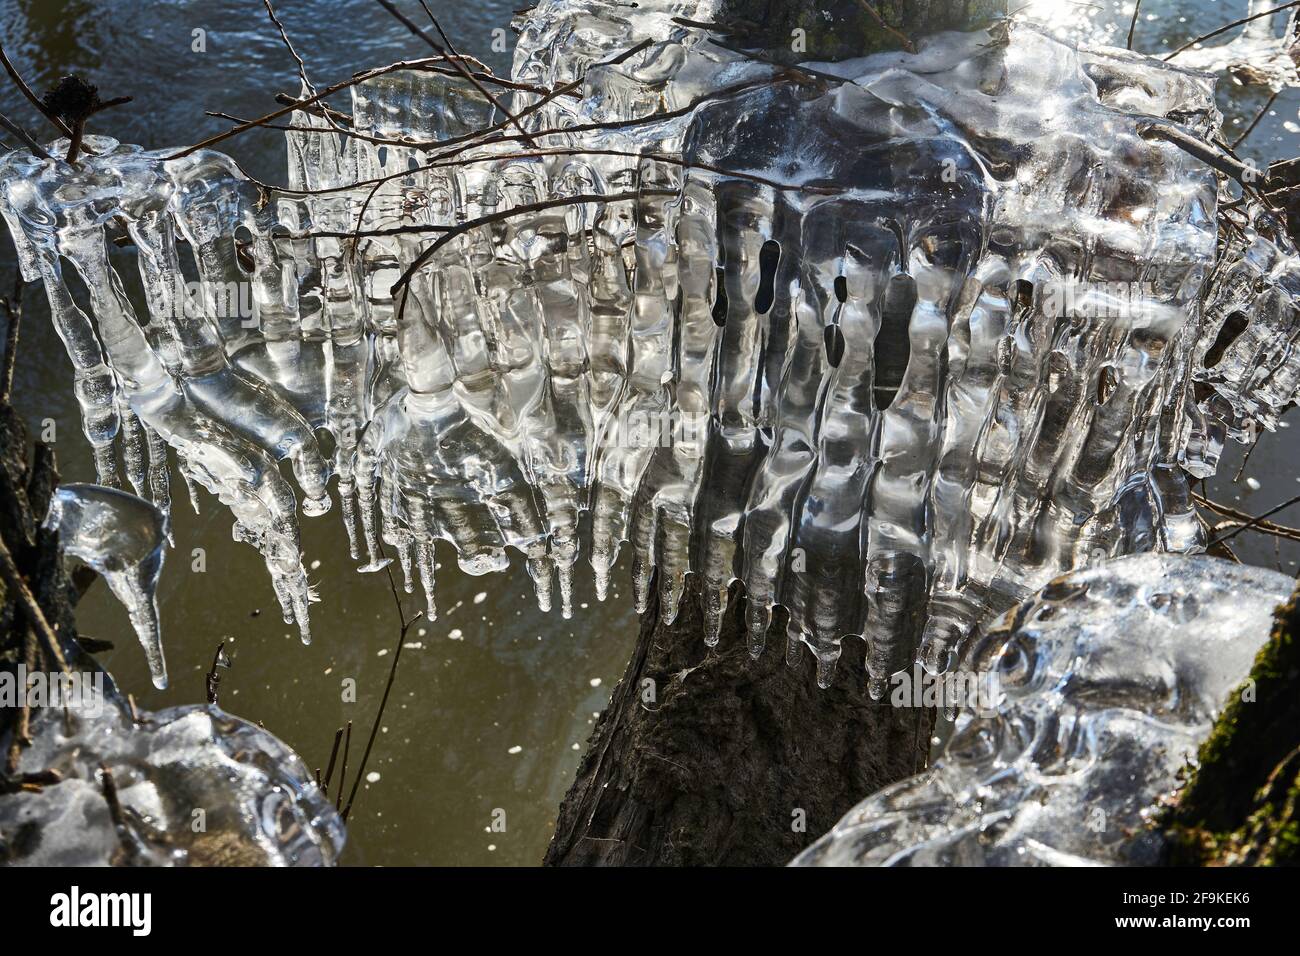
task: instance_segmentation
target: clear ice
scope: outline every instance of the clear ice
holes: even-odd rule
[[[1273,608],[1288,599],[1296,581],[1281,573],[1207,557],[1148,554],[1119,558],[1062,576],[1024,603],[975,632],[960,664],[963,673],[991,675],[998,695],[993,707],[965,709],[941,754],[926,771],[883,789],[860,804],[794,861],[794,865],[948,865],[1033,866],[1159,863],[1160,837],[1148,818],[1159,799],[1172,793],[1230,693],[1239,686],[1271,630]]]
[[[157,588],[170,536],[168,516],[155,505],[122,490],[91,484],[68,483],[57,486],[42,525],[58,534],[60,549],[84,561],[103,577],[111,592],[125,608],[145,653],[153,683],[159,690],[168,686],[158,609]]]
[[[119,433],[131,483],[165,507],[167,447],[185,475],[232,509],[236,536],[262,552],[285,616],[310,637],[298,514],[326,511],[333,476],[354,557],[371,572],[398,558],[408,592],[418,584],[435,615],[435,542],[447,542],[468,574],[497,572],[522,553],[542,608],[570,614],[575,566],[585,552],[602,598],[622,544],[629,543],[636,605],[674,619],[690,573],[704,583],[708,643],[716,642],[732,583],[744,585],[751,653],[761,654],[776,606],[788,609],[787,658],[812,651],[820,684],[829,684],[845,636],[865,638],[871,694],[916,659],[940,672],[983,612],[1008,607],[1072,566],[1129,552],[1197,550],[1205,542],[1186,479],[1213,470],[1223,441],[1272,425],[1300,376],[1295,282],[1259,291],[1259,276],[1291,276],[1300,258],[1262,213],[1237,242],[1220,235],[1215,215],[1225,188],[1210,168],[1159,134],[1166,129],[1206,142],[1220,126],[1210,75],[1121,50],[1076,47],[1012,19],[980,33],[931,36],[918,50],[793,70],[726,51],[674,17],[709,21],[714,3],[653,0],[632,6],[546,0],[520,16],[512,82],[497,87],[526,136],[442,59],[370,73],[350,88],[350,116],[308,106],[290,113],[288,186],[267,193],[215,150],[148,152],[98,137],[76,166],[15,151],[0,159],[0,203],[27,279],[42,281],[69,355],[101,483],[114,484]],[[134,245],[149,315],[136,314],[107,253],[122,229]]]
[[[344,845],[344,824],[298,755],[268,731],[212,706],[189,705],[133,715],[106,680],[103,696],[69,695],[67,715],[62,707],[34,709],[31,747],[22,749],[18,774],[56,771],[59,783],[0,796],[0,847],[9,865],[64,866],[102,866],[109,865],[310,866],[333,865]],[[104,768],[109,772],[118,810],[106,798]]]

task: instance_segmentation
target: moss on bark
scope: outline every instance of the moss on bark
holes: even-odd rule
[[[1300,588],[1277,610],[1270,639],[1257,656],[1248,679],[1232,696],[1199,753],[1197,767],[1175,805],[1160,823],[1170,841],[1170,862],[1179,865],[1296,865],[1300,860]]]

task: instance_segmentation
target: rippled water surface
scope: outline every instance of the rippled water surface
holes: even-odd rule
[[[509,574],[472,579],[448,559],[438,569],[440,620],[411,628],[353,816],[345,863],[531,864],[539,861],[591,725],[626,661],[636,633],[625,568],[619,570],[608,603],[595,602],[589,577],[579,573],[573,620],[537,613],[530,583],[518,562]],[[98,583],[78,609],[82,631],[119,647],[102,658],[121,684],[150,709],[202,700],[205,675],[219,641],[233,641],[234,668],[223,673],[222,705],[280,735],[313,766],[325,766],[335,729],[353,720],[351,769],[356,767],[398,646],[397,618],[385,576],[355,574],[337,514],[303,523],[303,546],[323,601],[313,612],[314,645],[305,648],[281,621],[265,570],[251,550],[230,540],[230,514],[209,500],[197,518],[185,505],[179,477],[174,475],[176,548],[169,553],[159,593],[172,687],[155,692],[124,611]],[[0,35],[15,62],[39,91],[68,71],[82,72],[107,96],[132,95],[134,102],[100,118],[99,131],[152,148],[191,143],[230,125],[205,109],[247,118],[273,110],[275,92],[297,92],[294,67],[258,0],[0,0]],[[318,86],[337,81],[357,70],[428,52],[373,0],[281,0],[276,7]],[[93,470],[70,388],[71,368],[49,324],[42,296],[30,295],[15,385],[15,402],[35,431],[52,430],[65,480],[93,480]],[[1288,429],[1266,437],[1237,481],[1238,455],[1207,488],[1213,497],[1254,513],[1299,492],[1300,455]],[[1245,13],[1246,0],[1145,3],[1134,34],[1136,49],[1164,52]],[[507,71],[512,1],[428,2],[459,49]],[[1039,0],[1026,11],[1062,32],[1124,45],[1132,4]],[[1260,162],[1300,153],[1300,94],[1288,89],[1276,101],[1240,150]],[[284,179],[284,146],[279,132],[256,131],[223,145],[254,175],[274,182]],[[1265,105],[1268,90],[1225,82],[1220,99],[1231,129],[1243,130]],[[1243,535],[1238,552],[1245,559],[1295,572],[1296,546]],[[0,111],[36,127],[30,111],[7,84],[0,91]],[[0,250],[0,289],[13,283],[13,256],[6,240]],[[349,680],[355,681],[356,700],[345,700]],[[418,20],[419,3],[402,4]]]

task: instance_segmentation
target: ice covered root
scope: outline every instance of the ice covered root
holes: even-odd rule
[[[1275,607],[1290,595],[1294,581],[1282,574],[1207,557],[1147,554],[1116,559],[1063,576],[974,635],[955,668],[939,676],[918,665],[890,680],[891,703],[953,704],[960,710],[955,732],[930,769],[868,797],[794,861],[799,865],[1017,865],[1152,864],[1160,859],[1159,837],[1146,826],[1158,800],[1179,786],[1179,775],[1208,733],[1218,709],[1249,672],[1254,655],[1269,637]]]
[[[127,492],[98,485],[71,483],[56,488],[42,526],[57,533],[62,550],[86,563],[102,576],[112,593],[126,609],[146,657],[154,686],[162,690],[168,683],[156,594],[170,532],[167,518],[157,506]]]

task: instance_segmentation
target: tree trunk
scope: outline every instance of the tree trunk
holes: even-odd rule
[[[717,649],[705,647],[699,588],[690,586],[675,624],[659,625],[657,599],[647,608],[631,663],[597,724],[575,782],[563,802],[545,862],[549,865],[778,865],[786,863],[866,795],[924,767],[935,715],[926,708],[900,708],[870,700],[865,688],[862,642],[847,642],[832,686],[821,692],[815,684],[811,653],[796,667],[786,666],[781,647],[770,646],[756,662],[748,656],[741,592],[733,593]],[[784,633],[783,611],[769,631],[769,640]]]
[[[782,865],[824,832],[863,797],[924,767],[935,717],[932,710],[900,708],[872,701],[867,694],[862,642],[846,641],[832,688],[817,690],[810,653],[799,667],[787,667],[780,648],[770,646],[757,662],[749,658],[743,615],[744,597],[735,587],[716,650],[706,648],[698,584],[690,583],[674,625],[658,624],[657,594],[644,615],[635,652],[594,732],[576,778],[560,808],[554,837],[544,860],[549,865]],[[782,61],[835,60],[912,46],[915,39],[942,29],[973,29],[1006,12],[1006,0],[884,0],[869,10],[857,0],[726,0],[716,20],[732,43]],[[780,610],[769,632],[769,645],[785,632],[784,612]]]

